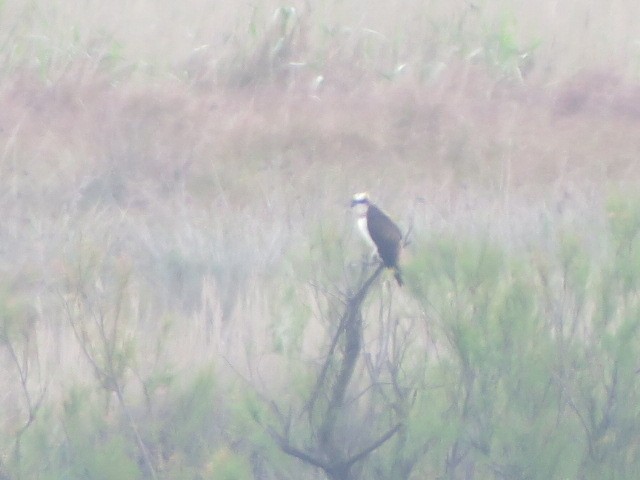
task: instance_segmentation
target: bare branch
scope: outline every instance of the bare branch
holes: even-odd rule
[[[384,268],[381,263],[374,272],[362,285],[355,295],[348,299],[345,306],[345,310],[338,324],[338,327],[334,335],[328,352],[312,393],[306,407],[309,412],[313,412],[319,393],[324,386],[329,368],[341,335],[344,333],[345,325],[348,321],[360,307],[371,285],[380,274]]]
[[[331,466],[327,463],[291,445],[286,438],[277,433],[274,429],[270,428],[267,430],[271,436],[275,439],[282,451],[311,465],[322,469],[325,471],[331,470]]]
[[[361,460],[388,441],[394,435],[395,435],[402,426],[402,424],[398,422],[393,428],[388,431],[377,440],[357,454],[351,457],[346,463],[350,466]]]

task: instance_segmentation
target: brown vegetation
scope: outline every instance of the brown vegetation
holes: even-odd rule
[[[177,7],[144,0],[132,6],[70,1],[54,7],[45,2],[0,2],[0,173],[0,322],[0,390],[7,408],[0,409],[0,431],[9,440],[0,442],[0,479],[19,463],[21,438],[40,416],[62,418],[72,409],[75,387],[90,385],[87,402],[99,403],[105,425],[118,423],[137,440],[149,476],[188,463],[163,451],[146,452],[140,418],[159,418],[181,400],[168,393],[192,382],[192,373],[211,367],[235,390],[241,377],[267,398],[282,395],[291,379],[278,374],[292,360],[274,348],[299,350],[296,360],[316,367],[332,334],[332,297],[352,283],[360,250],[352,235],[346,204],[353,192],[367,190],[417,236],[449,230],[459,233],[481,228],[509,247],[545,237],[545,221],[560,226],[565,218],[580,231],[602,224],[608,192],[634,190],[640,180],[640,84],[637,79],[639,9],[631,0],[575,5],[542,2],[539,9],[514,1],[376,5],[356,0],[315,5],[303,1],[293,7],[267,2],[241,7],[191,0]],[[286,310],[290,297],[305,298],[304,332],[278,331],[278,321],[300,314]],[[208,441],[224,445],[230,405],[225,404]],[[398,301],[402,319],[413,318],[418,308],[407,293]],[[219,449],[211,463],[225,463],[226,450]]]

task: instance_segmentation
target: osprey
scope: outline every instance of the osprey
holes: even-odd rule
[[[382,261],[385,267],[389,268],[394,270],[394,276],[400,286],[404,285],[398,263],[402,240],[402,235],[400,230],[394,222],[374,204],[370,202],[369,198],[367,193],[357,193],[352,197],[351,206],[355,211],[358,216],[357,222],[359,229],[367,243],[371,245],[375,252]]]

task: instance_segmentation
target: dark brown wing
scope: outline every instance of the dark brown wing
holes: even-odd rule
[[[367,213],[367,227],[370,235],[377,247],[378,253],[386,267],[396,267],[398,260],[401,245],[402,237],[401,231],[393,221],[379,209],[374,205],[370,204]]]

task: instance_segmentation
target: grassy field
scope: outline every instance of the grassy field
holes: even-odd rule
[[[363,253],[348,206],[352,194],[365,189],[412,236],[402,259],[408,285],[400,291],[383,275],[363,306],[363,349],[334,433],[345,454],[358,451],[396,423],[403,427],[341,479],[633,478],[640,469],[640,388],[638,384],[640,253],[640,4],[629,0],[607,2],[440,1],[373,4],[359,0],[291,3],[131,2],[5,0],[0,7],[0,479],[139,478],[196,479],[276,479],[325,478],[326,472],[283,452],[282,437],[317,454],[318,422],[307,402],[329,348],[345,298],[360,282]]]

